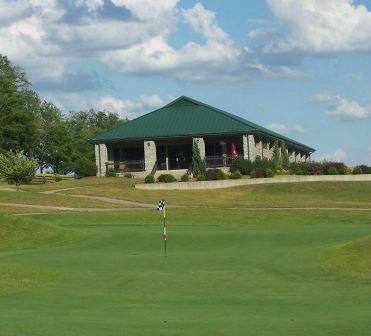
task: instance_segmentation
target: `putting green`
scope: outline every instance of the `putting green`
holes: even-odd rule
[[[203,210],[193,210],[184,215],[185,209],[173,209],[169,214],[169,225],[168,258],[163,257],[163,243],[161,239],[161,220],[156,213],[135,210],[121,213],[54,215],[34,216],[41,221],[77,228],[87,233],[87,239],[64,246],[22,250],[6,250],[0,253],[0,267],[6,267],[25,279],[38,277],[40,282],[19,290],[13,288],[0,294],[0,335],[13,336],[52,335],[131,335],[296,335],[369,335],[371,328],[371,288],[369,280],[340,274],[326,268],[325,255],[329,248],[371,235],[371,213],[324,213],[300,211],[288,215],[283,212],[274,212],[249,214],[245,211],[234,211],[235,217],[234,223],[230,213],[220,210],[208,210],[208,216],[197,222]],[[230,218],[224,221],[223,213]]]

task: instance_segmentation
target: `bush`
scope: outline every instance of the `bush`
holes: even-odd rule
[[[204,175],[198,175],[197,177],[197,181],[205,181],[206,179]]]
[[[341,162],[323,162],[322,164],[323,168],[323,171],[328,174],[328,172],[329,168],[333,167],[336,168],[337,173],[341,175],[345,175],[347,170],[345,164]]]
[[[241,179],[242,175],[240,171],[237,170],[235,171],[230,175],[230,179]]]
[[[61,182],[63,179],[60,175],[56,174],[55,173],[54,178],[55,182]]]
[[[181,176],[181,182],[188,182],[189,180],[189,178],[187,174],[185,174]]]
[[[176,180],[176,179],[173,175],[169,174],[163,174],[158,177],[157,181],[161,183],[168,183],[175,182]]]
[[[292,162],[289,167],[290,174],[299,175],[309,175],[310,169],[310,163],[302,162],[300,163]]]
[[[256,178],[265,178],[266,176],[266,170],[265,168],[257,167],[259,168],[255,168],[255,174]]]
[[[155,179],[153,175],[151,174],[150,174],[146,176],[145,179],[145,183],[150,184],[150,183],[154,183],[155,181]]]
[[[250,173],[250,178],[256,178],[256,174],[255,170]]]
[[[233,160],[233,164],[231,170],[233,172],[238,171],[242,174],[245,175],[249,175],[253,169],[254,168],[253,164],[250,160],[246,160],[242,159],[238,158],[240,159]]]
[[[95,163],[95,162],[85,158],[81,158],[76,161],[73,166],[75,174],[80,177],[96,176],[97,172],[97,167]]]
[[[131,178],[134,176],[129,172],[128,172],[124,174],[124,177],[127,178]]]
[[[327,175],[338,175],[338,170],[334,167],[329,167],[327,170]]]
[[[220,169],[209,169],[208,171],[207,169],[205,176],[206,180],[222,180],[226,179],[225,173]]]
[[[112,168],[111,168],[107,170],[105,176],[108,177],[116,177],[116,173],[114,169]]]
[[[371,174],[371,166],[368,166],[366,170],[367,171],[363,173],[367,174]]]
[[[274,177],[274,171],[272,169],[268,168],[266,170],[266,177]]]
[[[353,170],[353,174],[355,175],[362,174],[363,172],[363,171],[360,166],[356,166]]]

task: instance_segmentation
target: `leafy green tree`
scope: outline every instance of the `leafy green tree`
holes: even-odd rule
[[[192,152],[192,170],[195,176],[204,175],[206,171],[206,165],[205,161],[201,159],[200,152],[198,144],[197,144],[195,140],[193,143]]]
[[[30,183],[35,175],[37,164],[35,160],[28,158],[18,152],[13,152],[11,151],[0,154],[0,176],[5,179],[9,183],[15,183],[18,188],[22,184]]]
[[[289,161],[289,156],[287,147],[285,142],[283,141],[281,141],[281,150],[282,166],[284,169],[288,169],[289,167],[290,162]]]
[[[280,145],[279,147],[278,141],[275,141],[273,147],[272,155],[272,159],[274,163],[275,169],[281,169],[282,167],[282,159]]]
[[[88,142],[89,138],[98,133],[105,131],[128,121],[125,119],[120,119],[119,115],[115,113],[104,111],[97,111],[93,109],[86,111],[70,112],[67,118],[67,123],[73,145],[72,163],[76,162],[82,159],[85,160],[91,160],[95,165],[94,156],[94,145]]]
[[[35,156],[38,162],[41,173],[44,168],[51,167],[54,173],[60,174],[64,174],[72,171],[72,161],[73,149],[74,149],[70,130],[63,114],[53,103],[44,101],[40,105],[38,113],[38,141],[35,147]]]
[[[39,99],[36,93],[30,89],[30,83],[22,69],[12,64],[6,56],[0,55],[0,151],[19,151],[28,156],[32,156],[32,152],[37,138],[37,128],[36,115],[39,105]]]

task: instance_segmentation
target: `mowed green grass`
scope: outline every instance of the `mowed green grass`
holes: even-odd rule
[[[69,232],[76,230],[79,237],[84,234],[84,240],[67,240],[66,245],[54,247],[42,243],[37,250],[26,245],[23,250],[6,247],[0,254],[0,268],[19,270],[13,277],[22,278],[22,270],[28,270],[31,284],[22,290],[11,288],[0,293],[0,335],[49,335],[224,335],[369,335],[371,328],[371,280],[358,272],[359,268],[368,269],[363,260],[370,257],[370,253],[356,253],[359,245],[369,250],[368,238],[371,234],[371,211],[257,211],[218,209],[168,209],[168,213],[168,258],[163,257],[162,226],[161,214],[153,210],[135,210],[108,213],[39,215],[21,218],[36,220],[40,228],[53,224]],[[351,254],[356,267],[328,267],[335,264],[344,265],[344,253],[339,246],[354,246],[345,250]],[[45,279],[38,284],[35,278]]]
[[[95,180],[87,180],[83,188],[68,190],[64,191],[67,194],[96,195],[112,197],[122,199],[151,203],[155,204],[160,199],[165,199],[169,204],[174,205],[221,207],[236,207],[240,208],[263,207],[336,207],[371,208],[371,182],[319,182],[293,183],[253,185],[223,189],[209,190],[143,190],[135,189],[127,179],[119,178],[113,179],[118,182],[112,185],[112,180],[103,178],[100,185],[88,184]]]

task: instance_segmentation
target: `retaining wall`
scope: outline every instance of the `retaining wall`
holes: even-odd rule
[[[371,174],[362,174],[360,175],[327,175],[305,176],[280,176],[272,178],[260,178],[250,179],[250,178],[235,180],[208,181],[188,182],[161,183],[147,184],[136,184],[134,188],[148,190],[186,190],[209,189],[217,189],[234,187],[246,185],[281,183],[291,183],[314,182],[336,181],[343,182],[366,181],[371,181]]]

